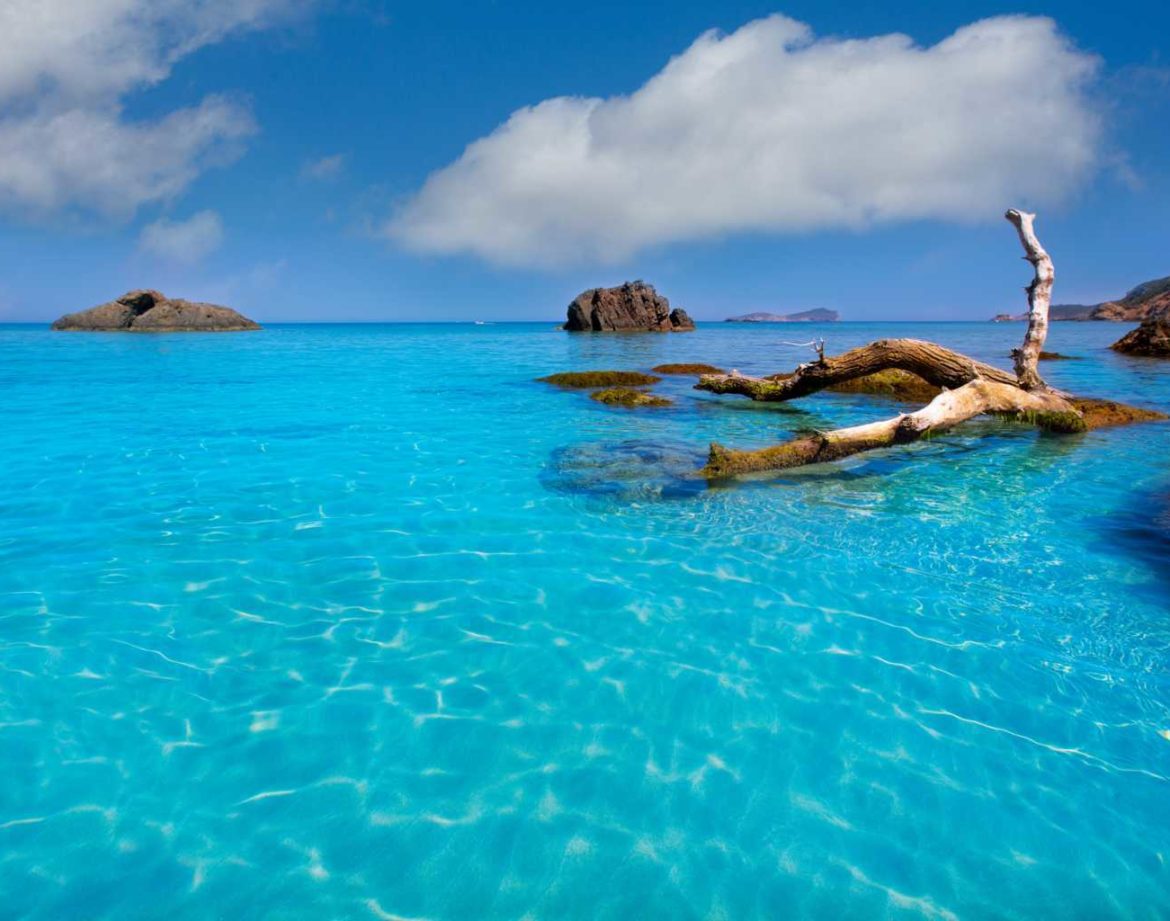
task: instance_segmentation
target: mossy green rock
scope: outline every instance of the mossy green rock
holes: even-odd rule
[[[648,386],[661,381],[659,377],[641,372],[629,371],[599,370],[601,371],[561,372],[537,379],[555,386],[570,389],[587,389],[609,387],[633,387]]]
[[[657,373],[671,375],[693,375],[716,374],[726,374],[724,370],[715,366],[703,363],[669,363],[656,366],[652,370]]]
[[[637,407],[657,407],[671,405],[672,401],[670,399],[652,394],[645,391],[626,387],[616,387],[600,390],[590,395],[591,399],[612,406]]]

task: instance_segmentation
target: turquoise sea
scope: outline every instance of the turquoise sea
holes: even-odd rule
[[[986,421],[914,446],[716,489],[692,478],[710,442],[761,447],[795,430],[880,418],[897,407],[870,397],[826,394],[781,406],[698,393],[684,377],[658,385],[678,403],[664,410],[614,410],[532,380],[549,372],[700,360],[755,373],[789,369],[810,354],[783,342],[824,332],[832,353],[880,336],[926,337],[1005,366],[1020,324],[840,324],[825,328],[706,325],[691,335],[567,335],[550,324],[275,326],[257,334],[181,335],[52,334],[40,326],[0,326],[0,917],[44,919],[915,918],[1168,918],[1170,907],[1170,423],[1058,438]],[[1056,323],[1048,347],[1083,359],[1044,365],[1049,380],[1072,391],[1170,408],[1170,362],[1122,358],[1104,348],[1128,326]]]

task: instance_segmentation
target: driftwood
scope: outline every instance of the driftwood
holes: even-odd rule
[[[1025,289],[1029,303],[1028,324],[1022,347],[1012,352],[1017,379],[1021,388],[1030,391],[1046,389],[1047,386],[1038,374],[1038,361],[1047,335],[1049,309],[1055,276],[1052,260],[1036,238],[1033,226],[1036,215],[1012,209],[1004,215],[1016,228],[1025,253],[1025,259],[1033,264],[1035,273],[1033,280]]]
[[[887,339],[873,342],[842,354],[802,365],[791,375],[762,378],[749,377],[733,372],[727,375],[704,375],[696,388],[722,394],[741,394],[758,401],[785,401],[809,395],[832,386],[891,369],[902,370],[916,375],[935,387],[958,388],[978,378],[1014,386],[1017,378],[1009,373],[933,343],[914,339]]]
[[[907,443],[944,431],[980,415],[992,414],[1027,422],[1052,432],[1074,433],[1092,426],[1165,417],[1160,414],[1108,402],[1068,396],[1049,387],[1038,374],[1038,362],[1047,334],[1054,267],[1034,232],[1034,215],[1012,209],[1005,216],[1016,228],[1027,259],[1035,268],[1035,277],[1027,288],[1029,320],[1022,347],[1013,351],[1014,374],[929,342],[910,339],[880,340],[829,358],[820,350],[818,360],[799,366],[793,374],[754,379],[737,373],[702,376],[696,388],[714,393],[743,395],[759,401],[787,401],[891,369],[914,374],[942,391],[924,407],[912,413],[852,427],[801,435],[777,446],[751,451],[735,451],[713,443],[702,474],[711,479],[833,461],[865,451]]]
[[[857,426],[801,436],[777,446],[756,451],[734,451],[712,444],[704,474],[712,479],[758,471],[783,469],[837,460],[865,451],[911,442],[932,434],[945,431],[962,422],[986,413],[1001,414],[1036,423],[1052,431],[1066,432],[1083,431],[1085,427],[1081,413],[1062,397],[1052,392],[1032,393],[1011,384],[976,379],[952,391],[946,390],[924,407],[916,412]]]

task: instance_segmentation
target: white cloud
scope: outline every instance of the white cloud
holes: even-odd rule
[[[242,140],[256,129],[244,104],[216,95],[152,121],[129,121],[123,113],[126,96],[165,79],[178,59],[241,30],[265,27],[307,4],[301,0],[4,0],[0,5],[0,208],[30,216],[72,209],[125,217],[144,204],[176,196],[207,166],[230,161],[242,151]]]
[[[144,251],[174,262],[193,264],[200,261],[221,246],[223,238],[223,227],[221,218],[215,211],[206,210],[196,214],[184,221],[173,221],[163,218],[144,227],[139,239],[139,246]]]
[[[562,96],[516,112],[493,133],[470,144],[458,160],[430,176],[422,188],[385,224],[385,234],[418,252],[474,254],[493,262],[518,265],[621,260],[651,245],[750,231],[798,232],[912,219],[973,220],[997,217],[1011,205],[1043,206],[1062,200],[1090,175],[1099,160],[1100,126],[1086,95],[1098,61],[1072,47],[1050,19],[1015,16],[983,20],[960,29],[939,44],[924,49],[898,33],[857,40],[816,39],[806,25],[780,15],[750,23],[728,36],[709,31],[632,95],[605,99]]]
[[[332,179],[339,175],[344,168],[346,159],[344,154],[336,154],[306,162],[301,169],[301,178],[323,181]]]

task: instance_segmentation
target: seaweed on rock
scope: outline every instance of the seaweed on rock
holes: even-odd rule
[[[648,386],[659,382],[662,378],[652,375],[635,371],[598,370],[596,371],[563,372],[541,377],[538,381],[567,389],[589,389],[609,387],[633,387]]]
[[[673,401],[667,398],[655,395],[642,390],[626,387],[605,388],[589,395],[592,400],[611,406],[634,407],[658,407],[672,405]]]
[[[723,369],[704,363],[668,363],[656,366],[651,370],[659,374],[674,375],[689,375],[722,374],[726,373]]]

